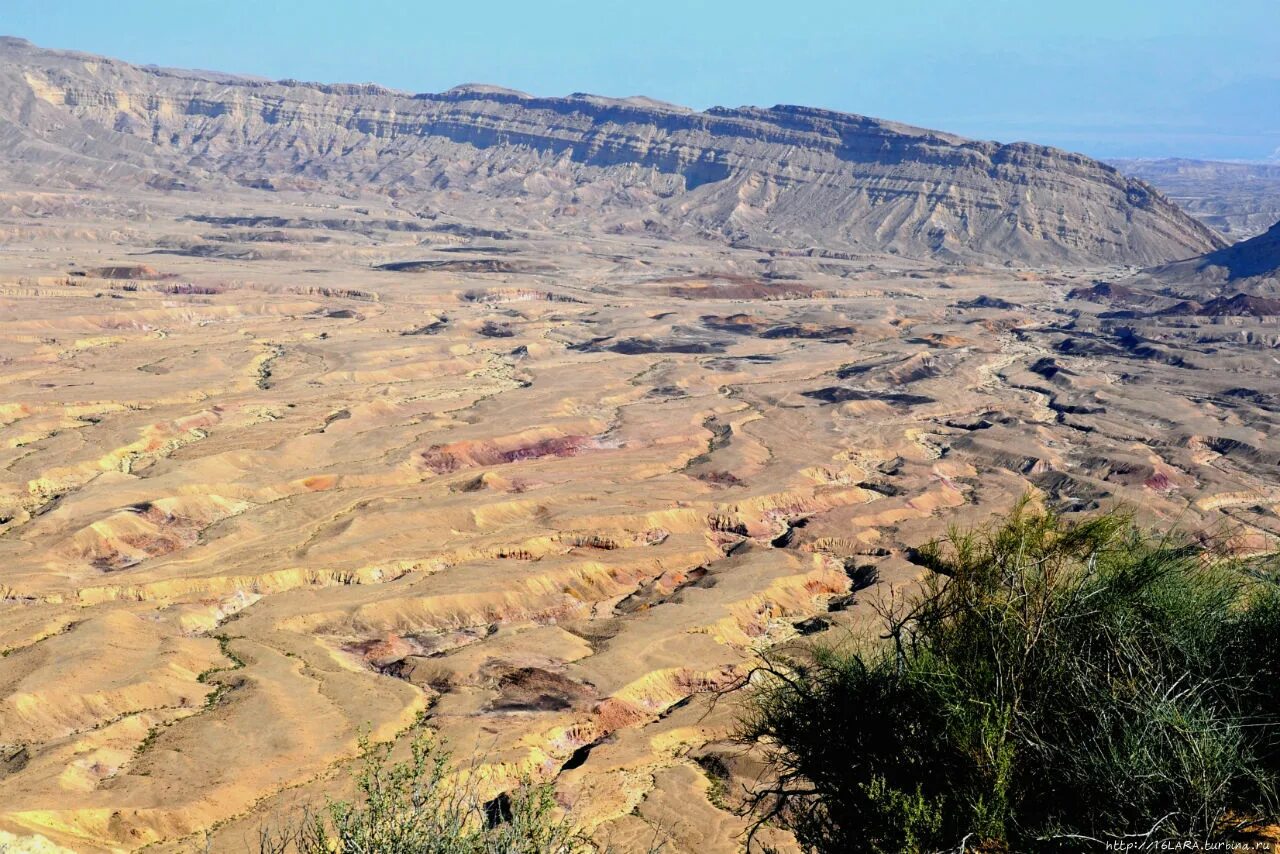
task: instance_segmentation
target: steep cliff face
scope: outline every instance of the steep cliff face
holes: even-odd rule
[[[350,194],[382,192],[427,208],[479,203],[516,224],[558,222],[591,229],[700,233],[732,240],[791,246],[821,245],[909,254],[1036,263],[1062,262],[1161,263],[1218,248],[1222,240],[1147,185],[1083,156],[1025,143],[1000,145],[853,115],[793,106],[694,111],[641,98],[615,100],[583,95],[545,99],[491,87],[464,86],[439,94],[412,95],[369,85],[322,85],[140,67],[92,56],[38,49],[16,39],[0,42],[0,159],[11,178],[49,184],[145,184],[169,190],[235,184],[268,189],[327,189]]]

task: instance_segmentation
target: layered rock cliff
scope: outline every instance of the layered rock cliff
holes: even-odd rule
[[[387,194],[425,211],[474,206],[515,224],[701,235],[766,245],[815,246],[987,261],[1157,264],[1220,248],[1222,239],[1142,182],[1081,155],[1026,143],[1001,145],[854,115],[794,106],[694,111],[641,98],[615,100],[583,95],[546,99],[491,87],[466,86],[438,94],[409,94],[370,85],[325,85],[143,67],[83,54],[38,49],[18,39],[0,42],[0,166],[10,179],[50,186],[131,186],[173,190],[238,185],[265,190],[317,190]]]

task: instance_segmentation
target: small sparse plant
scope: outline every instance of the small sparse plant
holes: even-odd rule
[[[449,773],[450,754],[439,747],[429,734],[421,733],[410,742],[410,758],[401,762],[390,761],[392,743],[373,743],[366,737],[360,738],[360,765],[355,779],[358,796],[354,801],[330,800],[323,810],[306,810],[299,820],[280,828],[264,829],[260,835],[259,854],[510,854],[575,854],[592,850],[584,838],[556,814],[557,807],[551,786],[524,781],[514,790],[487,801],[479,797],[474,784]]]
[[[197,675],[196,680],[201,684],[210,684],[210,678],[217,674],[237,670],[244,667],[245,663],[231,648],[230,643],[232,638],[224,633],[212,636],[218,641],[220,652],[224,657],[232,662],[231,666],[218,666],[207,669]],[[214,709],[231,690],[233,686],[222,682],[216,682],[214,686],[214,690],[207,694],[204,701],[204,709]]]
[[[697,759],[696,762],[703,772],[708,784],[707,795],[709,802],[715,807],[726,811],[730,809],[728,801],[730,773],[722,759],[714,755],[707,755]]]
[[[134,754],[137,758],[142,755],[155,743],[162,731],[163,727],[159,724],[155,724],[150,727],[142,740],[135,748]]]

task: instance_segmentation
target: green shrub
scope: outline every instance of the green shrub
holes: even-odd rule
[[[260,836],[260,854],[489,854],[574,854],[590,850],[582,837],[554,815],[556,806],[550,786],[524,782],[513,792],[487,802],[477,797],[474,787],[465,783],[458,785],[448,770],[450,756],[424,734],[413,739],[410,758],[403,762],[390,762],[391,744],[371,744],[366,737],[361,739],[361,764],[355,780],[359,796],[355,801],[330,801],[322,812],[306,812],[301,819],[282,828],[264,830]]]
[[[1277,817],[1280,788],[1280,586],[1263,565],[1217,558],[1187,542],[1145,534],[1123,513],[1102,514],[1072,523],[1024,504],[989,529],[953,534],[920,550],[916,560],[928,570],[922,593],[899,607],[883,609],[887,630],[882,638],[851,649],[821,647],[767,662],[754,676],[742,734],[770,748],[779,782],[755,793],[759,821],[779,820],[812,851],[1063,850],[1091,849],[1108,840],[1220,840]]]

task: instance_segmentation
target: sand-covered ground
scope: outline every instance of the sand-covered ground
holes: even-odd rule
[[[587,237],[505,229],[478,213],[475,221],[423,220],[401,210],[266,196],[26,194],[0,196],[0,843],[87,851],[204,851],[248,851],[261,825],[344,789],[360,729],[386,740],[423,721],[483,767],[494,794],[523,775],[550,780],[575,821],[611,850],[738,851],[747,821],[726,809],[760,769],[733,741],[734,701],[709,698],[747,672],[759,651],[807,632],[834,639],[873,625],[875,603],[912,587],[909,547],[1006,508],[1025,491],[1066,512],[1127,503],[1146,519],[1225,538],[1240,551],[1269,549],[1280,531],[1278,332],[1272,318],[1105,316],[1114,306],[1066,295],[1124,271],[957,267],[808,250],[792,253],[627,235]]]

